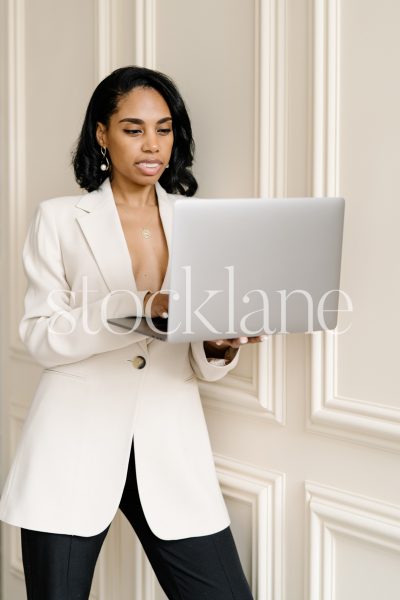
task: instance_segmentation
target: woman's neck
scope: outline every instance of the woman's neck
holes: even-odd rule
[[[128,206],[134,208],[140,208],[150,206],[158,206],[157,196],[154,183],[146,186],[140,186],[131,182],[123,182],[119,180],[113,180],[110,182],[115,202],[117,204]]]

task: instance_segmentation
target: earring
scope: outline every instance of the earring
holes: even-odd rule
[[[107,151],[105,147],[101,147],[101,153],[103,157],[106,162],[102,162],[100,166],[101,171],[105,171],[109,170],[110,166],[110,164],[106,154]]]

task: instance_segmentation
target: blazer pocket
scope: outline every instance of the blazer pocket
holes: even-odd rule
[[[71,373],[71,372],[56,368],[44,368],[44,373],[56,374],[61,375],[66,377],[83,381],[85,380],[85,377],[76,373]]]
[[[193,373],[189,375],[184,378],[184,382],[188,382],[193,380],[197,378],[196,377],[195,373]]]

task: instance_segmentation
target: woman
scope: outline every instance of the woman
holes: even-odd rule
[[[134,528],[168,598],[248,599],[253,598],[242,570],[229,525],[229,516],[218,484],[196,378],[214,382],[228,373],[238,363],[240,343],[258,343],[261,338],[168,344],[131,331],[122,333],[108,324],[107,318],[132,315],[167,316],[168,306],[167,280],[173,202],[182,195],[192,196],[198,186],[191,172],[193,144],[190,122],[182,99],[171,79],[160,73],[144,68],[128,67],[116,70],[98,85],[90,100],[74,158],[75,176],[80,186],[89,192],[79,196],[55,198],[39,203],[22,252],[28,283],[24,314],[19,327],[21,338],[34,358],[44,367],[0,501],[0,519],[20,527],[28,600],[71,600],[88,598],[97,557],[112,520],[119,506]]]

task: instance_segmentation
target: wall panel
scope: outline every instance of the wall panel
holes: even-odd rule
[[[379,597],[391,600],[397,598],[400,581],[398,566],[400,547],[399,509],[397,507],[330,487],[321,486],[306,481],[306,501],[308,509],[309,533],[309,587],[307,597],[311,600],[329,600],[333,597],[338,600],[350,600],[361,598],[368,600],[374,600]]]
[[[398,135],[400,128],[400,83],[395,74],[398,70],[398,53],[393,46],[400,21],[400,4],[392,0],[383,0],[378,4],[372,0],[340,2],[340,136],[339,145],[340,167],[339,180],[340,192],[348,198],[347,217],[347,240],[345,251],[344,285],[352,297],[355,306],[349,335],[342,336],[338,343],[338,395],[400,409],[400,382],[397,372],[397,337],[400,332],[398,309],[400,302],[400,242],[398,231],[400,212],[397,177],[400,158]]]
[[[342,264],[341,288],[351,297],[352,312],[339,314],[338,331],[346,331],[339,335],[312,335],[311,384],[311,428],[376,446],[400,450],[400,391],[396,366],[396,334],[400,333],[398,306],[400,301],[399,268],[396,257],[400,255],[400,245],[396,225],[400,217],[396,183],[397,165],[400,159],[396,133],[400,128],[400,121],[397,108],[400,97],[400,84],[392,75],[396,68],[396,54],[390,51],[395,25],[400,20],[400,6],[390,0],[378,5],[372,1],[315,0],[313,16],[314,118],[314,159],[313,186],[315,195],[342,195],[346,201]]]

